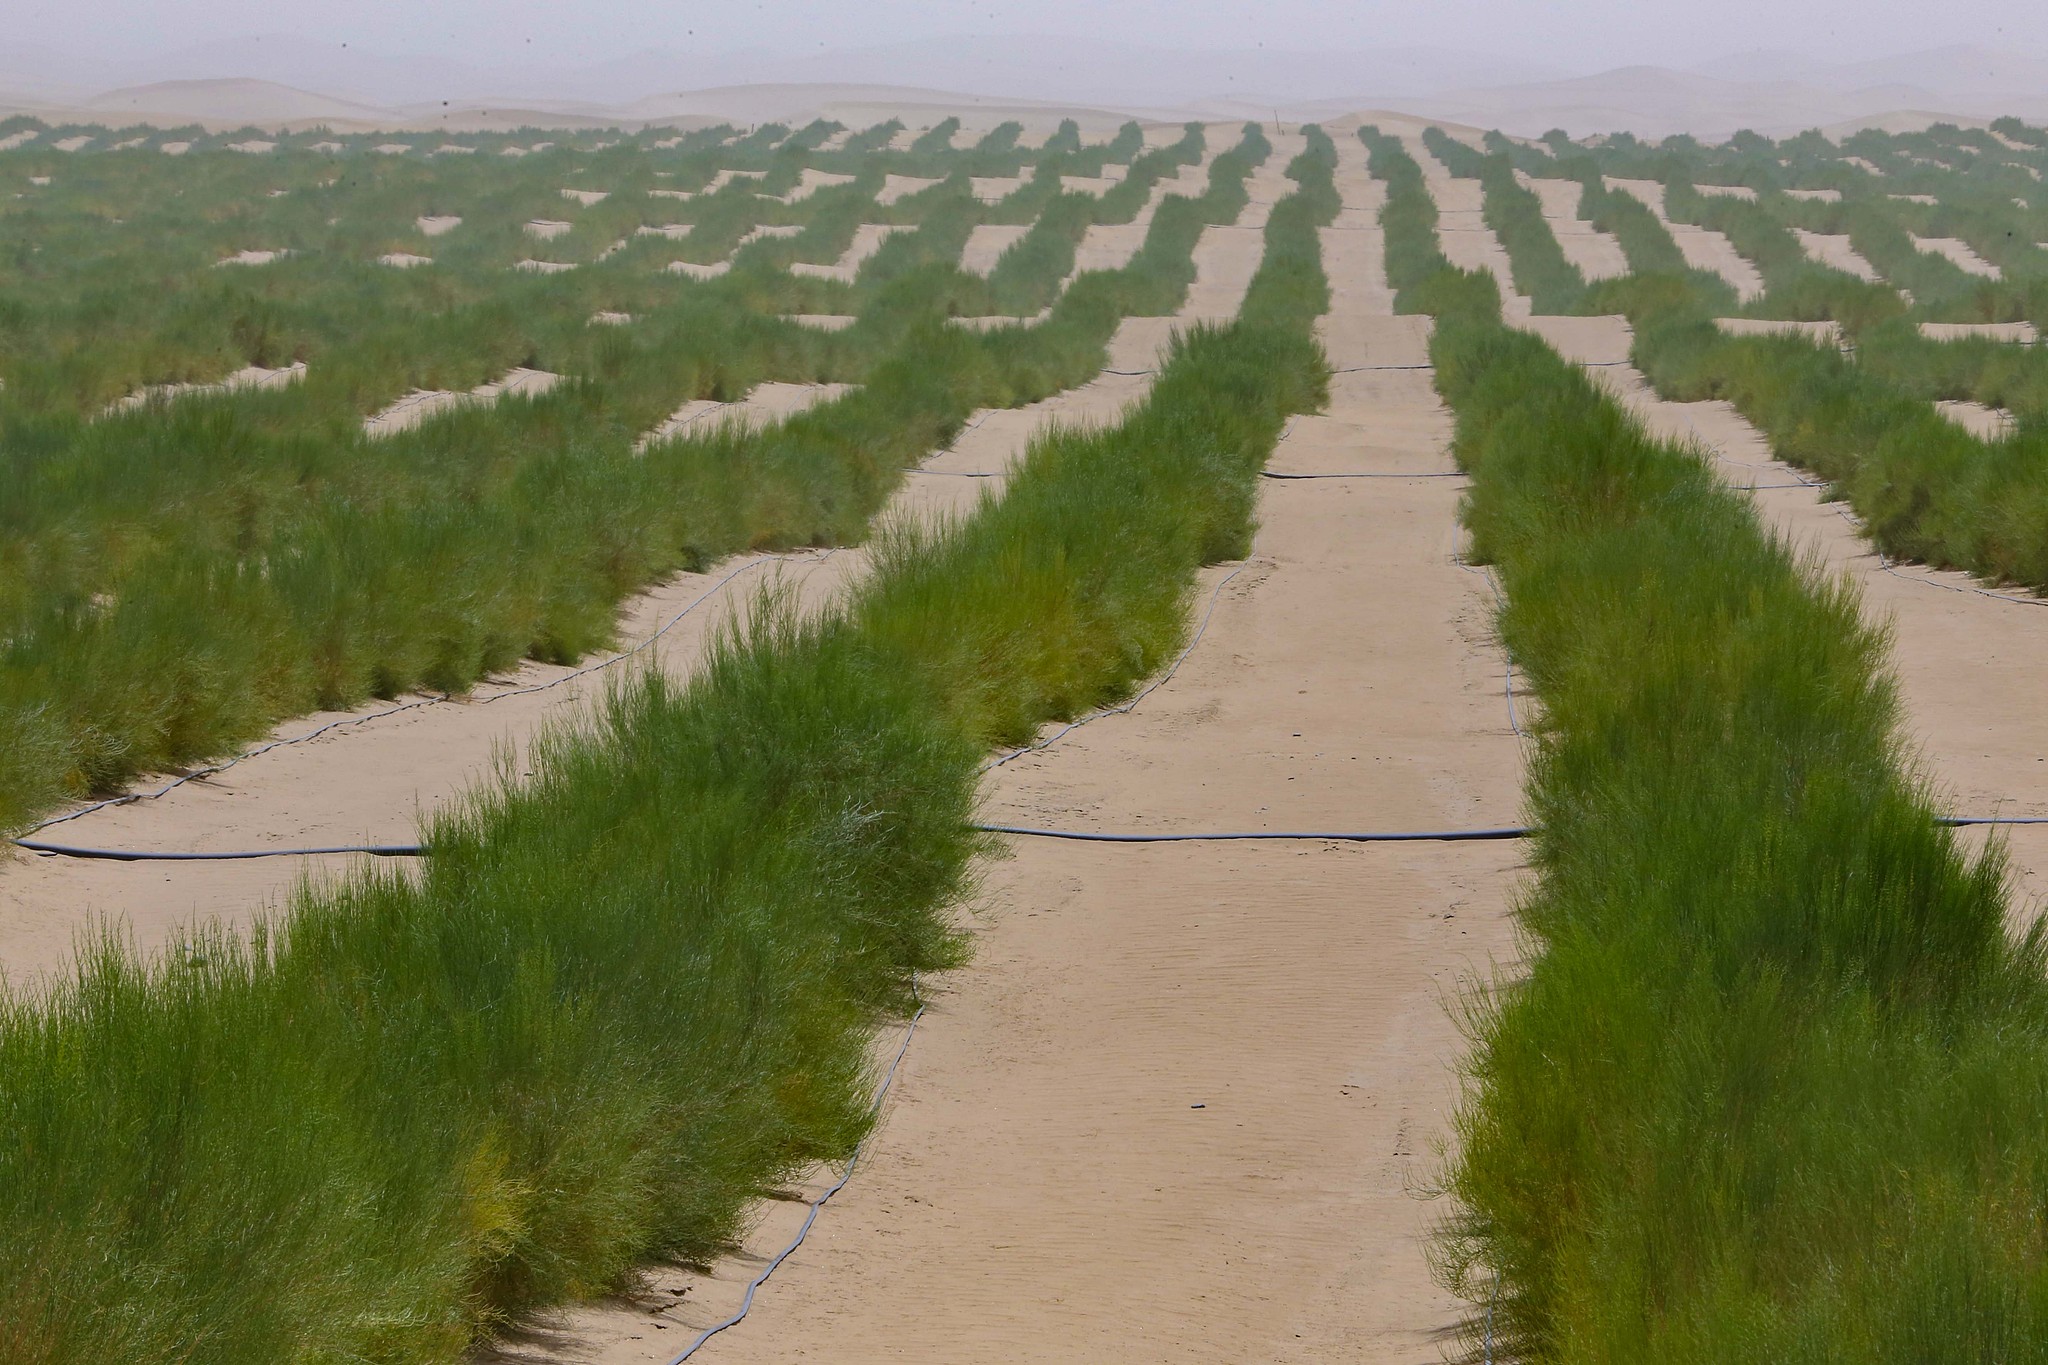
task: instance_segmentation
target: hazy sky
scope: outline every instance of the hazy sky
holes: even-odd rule
[[[1514,0],[1263,0],[1252,4],[1213,0],[957,0],[273,0],[13,0],[0,53],[10,41],[123,59],[233,36],[279,33],[388,53],[437,53],[490,63],[532,58],[568,63],[593,62],[650,48],[721,52],[761,45],[816,52],[936,35],[1083,34],[1170,46],[1328,50],[1428,45],[1474,50],[1580,72],[1631,62],[1686,64],[1758,47],[1852,60],[1953,43],[2048,53],[2048,5],[2036,0]]]

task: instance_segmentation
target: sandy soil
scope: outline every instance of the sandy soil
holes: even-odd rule
[[[854,283],[861,268],[893,233],[910,229],[903,225],[863,224],[856,228],[852,242],[836,262],[829,264],[798,262],[789,265],[790,273]]]
[[[1076,274],[1090,270],[1115,270],[1125,267],[1142,247],[1149,230],[1149,223],[1133,222],[1129,224],[1092,224],[1085,230],[1082,240],[1077,244],[1074,269]]]
[[[1949,237],[1922,237],[1908,233],[1916,249],[1944,257],[1966,272],[1994,280],[2002,278],[2002,272],[1998,266],[1986,260],[1961,239]]]
[[[1839,202],[1841,198],[1840,191],[1833,189],[1824,188],[1820,189],[1788,189],[1784,192],[1790,197],[1797,199],[1825,202]],[[1702,190],[1707,188],[1701,185]]]
[[[291,253],[285,250],[263,249],[247,249],[216,262],[216,266],[254,266],[270,264]]]
[[[761,196],[781,203],[792,204],[807,198],[821,189],[852,183],[857,177],[852,175],[826,172],[807,167],[800,171],[799,184],[782,196],[766,195]]]
[[[2008,410],[1965,400],[1937,400],[1934,406],[1944,416],[1960,425],[1982,440],[1999,440],[2013,433],[2016,426],[2015,416]]]
[[[969,177],[974,198],[986,203],[999,202],[1020,190],[1027,182],[1023,176],[1006,177]]]
[[[573,224],[560,220],[548,220],[536,219],[524,224],[524,231],[529,235],[541,240],[549,240],[565,235],[573,230]]]
[[[730,258],[712,263],[701,263],[678,260],[669,262],[665,268],[672,273],[687,274],[701,280],[716,278],[727,272],[731,267]]]
[[[1970,337],[1981,337],[2018,344],[2034,344],[2040,339],[2033,323],[2022,321],[2006,323],[1952,323],[1922,322],[1918,324],[1920,333],[1927,338],[1937,340],[1952,340]]]
[[[513,268],[531,273],[550,274],[567,272],[576,268],[574,263],[526,258],[514,263]]]
[[[1895,194],[1887,194],[1888,199],[1895,201],[1910,202],[1928,206],[1938,205],[1939,201],[1936,196],[1924,194]]]
[[[461,216],[442,215],[438,216],[422,216],[416,219],[416,225],[422,234],[430,238],[445,234],[461,224],[462,220]]]
[[[1665,403],[1626,362],[1630,329],[1623,318],[1540,319],[1531,325],[1576,360],[1625,362],[1588,371],[1618,394],[1662,436],[1700,440],[1732,483],[1757,489],[1754,501],[1765,524],[1821,556],[1830,571],[1847,575],[1863,593],[1865,616],[1893,628],[1892,669],[1900,684],[1906,730],[1950,811],[1970,814],[2048,815],[2048,714],[2041,708],[2038,680],[2048,668],[2048,609],[1977,590],[2026,595],[1977,583],[1967,575],[1885,563],[1875,554],[1842,504],[1825,502],[1810,477],[1775,460],[1764,437],[1726,402]],[[2031,920],[2048,885],[2048,827],[2014,827],[2004,832],[2016,865],[2015,919]],[[1991,837],[1983,831],[1964,832],[1974,847]]]
[[[1668,217],[1662,182],[1609,177],[1604,181],[1610,190],[1629,193],[1648,206],[1670,233],[1689,266],[1720,275],[1737,293],[1739,301],[1745,303],[1765,293],[1763,279],[1753,264],[1739,253],[1724,234],[1692,225],[1675,223]]]
[[[564,188],[560,191],[563,197],[586,207],[594,205],[609,197],[609,191],[593,191]]]
[[[1703,195],[1744,199],[1753,201],[1758,197],[1753,187],[1737,185],[1696,184],[1695,189]]]
[[[888,205],[941,183],[940,179],[887,174],[884,178],[884,186],[876,195],[877,204]]]
[[[1460,1044],[1443,999],[1510,944],[1504,906],[1513,846],[1200,845],[1121,849],[1023,840],[990,874],[976,914],[977,962],[939,982],[864,1165],[741,1326],[704,1349],[703,1361],[1439,1360],[1439,1338],[1460,1313],[1429,1281],[1421,1245],[1434,1209],[1412,1193],[1432,1168]],[[986,812],[997,820],[1117,829],[1378,827],[1513,819],[1520,750],[1508,727],[1484,579],[1457,566],[1456,478],[1267,482],[1252,560],[1223,589],[1210,627],[1177,676],[1130,715],[1108,718],[991,775]],[[786,1242],[801,1206],[775,1202],[741,1256],[706,1278],[662,1271],[642,1297],[581,1311],[509,1350],[511,1360],[664,1361],[733,1303],[764,1250]],[[1276,471],[1442,473],[1450,425],[1423,372],[1340,373],[1329,413],[1296,421],[1274,460]],[[1391,316],[1377,229],[1339,226],[1325,234],[1335,305],[1323,331],[1337,367],[1423,362],[1427,322]],[[1203,599],[1230,571],[1205,575]]]
[[[1795,228],[1794,232],[1809,257],[1819,263],[1869,282],[1881,282],[1881,276],[1869,262],[1853,249],[1850,238],[1844,234],[1823,234]]]
[[[51,144],[54,149],[61,152],[74,153],[81,150],[92,143],[95,138],[91,135],[75,135],[55,141]]]
[[[1518,172],[1517,179],[1536,194],[1541,202],[1543,214],[1567,260],[1576,267],[1588,282],[1618,277],[1629,273],[1627,260],[1616,237],[1594,228],[1590,222],[1578,218],[1577,212],[1583,188],[1577,181],[1533,178]]]
[[[412,253],[400,252],[390,252],[377,257],[380,264],[397,268],[411,268],[431,264],[433,258]]]
[[[24,129],[0,138],[0,151],[7,151],[26,144],[39,136],[39,131],[32,129]]]
[[[552,387],[561,378],[558,374],[520,367],[516,367],[497,379],[478,386],[467,392],[415,390],[364,420],[364,431],[371,436],[386,436],[415,427],[431,416],[466,404],[491,402],[507,395],[537,395]],[[6,961],[4,953],[0,953],[0,962]]]
[[[1715,318],[1715,325],[1726,334],[1737,336],[1779,335],[1798,335],[1839,345],[1841,336],[1838,324],[1825,320],[1804,321],[1800,320],[1744,318]]]
[[[150,385],[110,404],[106,412],[113,413],[143,407],[154,401],[167,400],[185,395],[216,394],[253,389],[278,388],[304,378],[307,368],[306,362],[298,361],[289,366],[276,368],[249,366],[240,369],[213,383],[181,383]]]
[[[818,330],[827,331],[838,331],[854,325],[859,319],[857,315],[847,314],[784,314],[785,320]]]
[[[1873,176],[1882,176],[1886,173],[1878,166],[1866,159],[1859,156],[1847,156],[1840,159],[1845,163],[1856,167]]]
[[[1029,232],[1030,224],[977,224],[970,232],[960,263],[961,269],[969,273],[986,277],[994,268],[1002,255]]]

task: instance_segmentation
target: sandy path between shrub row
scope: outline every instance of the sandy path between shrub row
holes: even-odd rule
[[[1461,1310],[1429,1282],[1423,1240],[1438,1208],[1412,1194],[1434,1168],[1462,1043],[1443,1002],[1465,976],[1512,951],[1504,901],[1519,853],[1513,844],[1369,846],[1298,843],[1105,847],[1019,839],[974,906],[975,962],[926,986],[931,1000],[861,1168],[739,1327],[709,1342],[700,1362],[1434,1360]],[[1223,589],[1208,629],[1178,673],[1129,715],[1106,718],[990,775],[985,811],[994,821],[1116,830],[1446,827],[1511,822],[1519,810],[1519,742],[1510,731],[1485,579],[1457,566],[1456,477],[1264,482],[1252,558]],[[775,1202],[741,1254],[704,1277],[663,1270],[636,1297],[582,1310],[506,1349],[506,1360],[664,1361],[737,1304],[743,1284],[802,1220],[801,1204]],[[1450,421],[1422,371],[1340,373],[1328,412],[1296,420],[1273,460],[1275,472],[1445,473]],[[1346,215],[1324,237],[1335,306],[1322,331],[1337,368],[1425,362],[1427,320],[1392,317],[1362,157],[1345,154]],[[1202,604],[1233,565],[1203,575]]]
[[[1943,808],[1955,814],[2048,815],[2048,708],[2042,707],[2039,680],[2048,673],[2048,606],[2004,600],[1983,590],[2024,597],[2024,591],[1979,583],[1965,574],[1883,562],[1842,503],[1824,502],[1811,476],[1775,459],[1766,438],[1727,402],[1674,403],[1661,400],[1627,359],[1632,335],[1625,317],[1537,318],[1527,325],[1574,361],[1604,363],[1590,371],[1661,437],[1700,440],[1731,484],[1755,488],[1755,506],[1764,525],[1855,583],[1862,596],[1866,619],[1891,625],[1890,666],[1898,681],[1908,742],[1918,750]],[[2048,886],[2048,827],[2019,826],[2003,831],[2016,867],[2015,919],[2029,921]],[[1993,836],[1973,829],[1964,836],[1975,847]]]

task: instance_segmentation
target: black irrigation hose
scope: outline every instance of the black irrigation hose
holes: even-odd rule
[[[1080,831],[979,823],[970,827],[982,832],[1073,841],[1127,844],[1244,841],[1316,841],[1361,843],[1498,841],[1525,838],[1536,832],[1533,827],[1524,826],[1454,830],[1349,832],[1297,831],[1142,833]],[[47,856],[130,862],[193,862],[241,860],[280,857],[362,854],[383,857],[431,857],[430,845],[362,845],[209,852],[166,852],[93,848],[15,839],[16,847]],[[2048,825],[2048,816],[1936,816],[1935,824],[1948,827]]]

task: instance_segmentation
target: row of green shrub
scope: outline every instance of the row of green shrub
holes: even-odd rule
[[[975,337],[943,323],[967,279],[949,262],[911,259],[874,293],[857,326],[829,336],[684,296],[673,311],[620,329],[587,329],[589,365],[546,397],[465,410],[393,437],[365,437],[344,405],[322,419],[320,375],[282,394],[178,401],[166,410],[89,424],[59,423],[47,444],[18,443],[6,456],[23,470],[18,499],[1,511],[0,663],[0,827],[15,827],[54,801],[220,753],[286,716],[416,689],[457,690],[526,656],[568,663],[608,640],[618,598],[675,568],[698,568],[736,551],[856,541],[908,463],[945,442],[976,407],[1028,403],[1093,375],[1122,316],[1172,313],[1189,283],[1205,205],[1176,195],[1160,206],[1145,247],[1124,270],[1084,275],[1038,328]],[[747,436],[710,424],[642,448],[640,437],[688,397],[734,398],[766,377],[855,379],[861,391],[766,432]],[[796,364],[770,370],[779,346]]]
[[[2048,987],[2040,935],[2007,935],[2003,855],[1965,856],[1906,756],[1880,631],[1863,624],[1855,597],[1767,532],[1694,450],[1653,439],[1576,368],[1462,288],[1433,291],[1461,305],[1439,314],[1432,347],[1438,383],[1457,415],[1456,455],[1473,480],[1466,511],[1476,556],[1497,566],[1507,591],[1501,631],[1543,705],[1528,777],[1536,881],[1517,901],[1528,961],[1470,1005],[1475,1050],[1447,1188],[1457,1201],[1440,1246],[1445,1280],[1472,1301],[1471,1342],[1499,1359],[1622,1362],[2018,1361],[2048,1358],[2048,1297],[2039,1214],[2048,1191]]]
[[[709,1261],[737,1234],[749,1203],[817,1160],[843,1157],[867,1127],[870,1026],[909,1004],[914,974],[957,962],[964,946],[944,913],[968,886],[978,762],[987,749],[1126,692],[1184,641],[1193,570],[1245,550],[1257,472],[1288,414],[1321,404],[1326,370],[1303,316],[1319,290],[1317,228],[1334,204],[1326,142],[1295,166],[1320,208],[1274,212],[1243,322],[1184,336],[1144,405],[1114,427],[1042,438],[1003,495],[965,522],[882,545],[874,573],[843,608],[800,621],[770,598],[688,684],[634,679],[585,723],[533,746],[527,780],[505,782],[431,822],[423,877],[373,872],[298,897],[286,916],[248,941],[206,934],[146,962],[108,945],[43,1000],[14,999],[0,1024],[0,1360],[452,1361],[532,1308],[607,1292],[647,1258]]]

